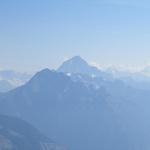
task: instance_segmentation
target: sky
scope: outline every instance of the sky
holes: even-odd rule
[[[29,71],[42,69],[47,67],[51,69],[56,68],[65,60],[75,55],[79,55],[88,61],[101,65],[130,66],[136,67],[150,64],[150,1],[146,0],[68,0],[0,0],[0,68],[7,69],[11,69],[23,71]]]

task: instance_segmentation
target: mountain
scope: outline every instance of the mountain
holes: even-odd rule
[[[16,116],[25,120],[31,123],[46,135],[61,144],[66,145],[69,149],[76,150],[76,149],[81,150],[85,149],[88,150],[97,150],[101,149],[106,150],[148,150],[150,146],[148,139],[150,138],[149,126],[150,122],[149,120],[150,114],[149,108],[150,104],[149,101],[150,95],[149,91],[141,90],[127,86],[120,80],[107,80],[100,77],[92,77],[88,75],[76,73],[76,74],[67,75],[63,73],[48,69],[44,69],[36,74],[24,85],[8,92],[0,94],[0,113],[7,115]]]
[[[52,71],[46,69],[39,72],[28,82],[24,85],[16,89],[4,94],[0,95],[0,112],[8,115],[17,116],[26,120],[31,123],[38,128],[44,133],[59,143],[65,145],[70,149],[75,150],[77,149],[80,150],[84,149],[89,150],[97,150],[101,149],[106,150],[120,149],[125,150],[129,149],[128,139],[118,120],[118,119],[109,102],[109,93],[103,88],[96,89],[92,86],[83,84],[83,83],[78,81],[74,81],[69,77],[63,73]]]
[[[46,108],[46,104],[48,103],[52,104],[50,106],[54,105],[54,106],[58,103],[67,103],[71,106],[70,107],[74,104],[80,104],[85,102],[86,104],[91,103],[96,103],[101,102],[104,98],[105,100],[105,95],[108,95],[102,89],[98,90],[96,90],[92,87],[88,86],[89,87],[85,86],[82,82],[75,82],[71,80],[71,78],[62,73],[58,73],[55,71],[51,71],[48,69],[46,69],[39,72],[26,84],[18,88],[7,93],[2,95],[1,99],[7,99],[2,101],[2,102],[7,103],[9,103],[11,98],[11,103],[12,103],[10,111],[12,109],[16,110],[16,106],[17,107],[22,110],[21,106],[21,104],[24,110],[26,108],[24,107],[30,108],[35,106],[35,103],[39,108],[44,103]],[[95,100],[98,99],[101,98],[101,100]]]
[[[98,76],[105,78],[110,78],[110,75],[104,72],[103,72],[95,67],[90,65],[83,59],[79,56],[76,56],[64,62],[58,69],[59,72],[69,73],[76,74],[81,73],[79,74],[89,75],[93,77]]]
[[[19,86],[22,85],[28,81],[31,77],[32,76],[26,73],[23,73],[17,72],[10,70],[1,70],[0,73],[0,92],[6,92]]]
[[[45,136],[39,131],[34,127],[28,123],[20,119],[8,116],[2,115],[0,115],[0,150],[39,150],[64,150],[54,142]]]
[[[149,122],[150,113],[149,109],[150,105],[149,98],[150,100],[150,94],[149,90],[150,88],[150,84],[147,77],[147,82],[145,82],[146,78],[138,73],[132,74],[131,73],[132,76],[128,76],[124,75],[118,78],[110,79],[112,80],[102,78],[98,76],[92,77],[86,74],[87,75],[81,73],[77,73],[67,74],[73,81],[77,82],[81,82],[87,86],[91,85],[97,89],[103,87],[107,92],[110,95],[107,101],[113,111],[113,114],[115,111],[115,117],[117,117],[117,121],[121,123],[121,127],[117,128],[120,130],[120,129],[124,131],[128,140],[126,149],[133,149],[137,150],[137,149],[141,150],[149,149],[150,147],[149,142],[146,140],[150,138],[149,126],[150,120]],[[133,75],[134,78],[132,78]],[[124,145],[124,143],[121,144]]]
[[[120,82],[122,82],[122,86],[124,83],[124,86],[128,87],[137,88],[141,90],[150,90],[150,78],[148,75],[149,67],[145,68],[144,70],[140,71],[139,72],[126,70],[122,68],[111,67],[101,70],[88,64],[86,61],[79,56],[76,56],[64,62],[58,69],[59,72],[63,72],[69,76],[74,79],[77,78],[81,80],[79,81],[84,81],[84,83],[89,84],[92,80],[92,84],[93,84],[93,80],[95,80],[94,85],[96,85],[96,87],[105,86],[106,84],[109,86],[119,81]],[[97,82],[96,80],[103,81],[98,83],[101,83],[99,84],[95,83]]]
[[[126,93],[130,94],[135,90],[131,87],[139,87],[133,85],[138,85],[138,83],[135,83],[131,77],[129,77],[129,73],[117,71],[117,69],[115,68],[110,68],[104,72],[101,71],[95,67],[90,66],[86,61],[79,56],[76,56],[66,61],[62,64],[58,70],[59,72],[63,72],[67,75],[74,81],[77,82],[75,81],[81,82],[87,86],[91,85],[96,88],[94,89],[104,88],[110,95],[114,97],[115,100],[126,95]]]

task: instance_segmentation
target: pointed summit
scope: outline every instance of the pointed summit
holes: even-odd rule
[[[73,57],[69,60],[67,60],[75,63],[83,63],[87,65],[89,64],[81,57],[79,56],[75,56]]]
[[[82,57],[78,56],[76,56],[72,57],[72,58],[68,60],[63,63],[64,65],[68,64],[66,65],[77,65],[75,66],[79,65],[86,66],[90,66],[88,64]]]
[[[77,73],[91,75],[96,75],[96,76],[101,74],[101,71],[99,70],[95,67],[91,66],[83,59],[79,56],[76,56],[64,62],[58,69],[59,72],[70,73]]]
[[[62,84],[66,83],[70,81],[69,77],[67,76],[63,73],[59,73],[54,70],[45,69],[41,71],[40,71],[34,75],[30,81],[29,81],[27,85],[30,87],[32,88],[30,89],[39,89],[39,91],[41,90],[42,92],[42,89],[47,89],[47,90],[51,88],[52,86],[53,88],[57,86],[59,87],[61,83]]]
[[[76,57],[73,57],[70,59],[64,62],[58,69],[58,71],[68,73],[81,73],[82,71],[86,71],[89,67],[88,63],[83,59],[79,56],[74,56]]]

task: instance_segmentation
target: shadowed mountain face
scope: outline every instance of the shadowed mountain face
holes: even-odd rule
[[[42,134],[35,128],[31,125],[24,121],[23,120],[12,117],[11,117],[0,115],[0,150],[62,150],[59,146],[49,139]]]
[[[86,75],[94,76],[98,76],[107,78],[109,77],[110,79],[110,75],[101,71],[95,67],[94,66],[90,66],[86,61],[79,56],[76,56],[64,62],[58,69],[59,72],[70,73],[76,73],[74,74],[78,73]]]
[[[19,116],[20,111],[25,110],[31,109],[35,107],[35,109],[40,110],[41,106],[44,106],[45,111],[51,109],[49,108],[62,107],[67,105],[69,109],[73,107],[81,106],[84,104],[86,105],[83,107],[92,107],[92,104],[102,103],[106,103],[104,99],[108,96],[107,95],[106,91],[103,89],[95,90],[93,87],[87,86],[80,82],[73,82],[69,77],[62,73],[59,73],[45,69],[38,73],[25,85],[2,95],[1,100],[2,104],[7,107],[11,102],[11,108],[9,108],[9,111],[16,112]],[[5,107],[1,109],[5,111]]]
[[[105,89],[101,88],[97,90],[95,88],[86,85],[81,82],[75,82],[71,80],[71,78],[62,73],[59,73],[46,69],[36,74],[26,85],[25,85],[7,93],[2,95],[0,98],[0,109],[1,113],[20,117],[32,123],[47,135],[56,141],[68,147],[73,150],[80,150],[84,149],[89,150],[100,150],[98,149],[109,150],[118,149],[127,150],[128,145],[126,136],[124,132],[121,128],[115,115],[110,105],[107,100],[109,96]]]

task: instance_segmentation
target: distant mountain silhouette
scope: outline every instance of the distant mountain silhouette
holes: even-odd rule
[[[30,75],[26,73],[22,73],[11,70],[1,70],[0,73],[0,92],[8,92],[8,91],[24,84],[31,78],[31,75]]]
[[[24,121],[23,120],[12,117],[1,115],[0,116],[0,150],[53,150],[65,150],[63,149],[51,140],[49,139],[38,131],[38,130],[31,125]]]
[[[88,64],[84,59],[79,56],[76,56],[64,62],[58,69],[59,72],[70,73],[76,74],[78,73],[86,75],[95,76],[99,76],[107,78],[111,76],[110,75],[104,72],[103,72],[97,68]]]
[[[26,73],[22,73],[11,70],[1,70],[0,73],[0,78],[2,78],[6,80],[9,80],[16,79],[24,81],[29,80],[30,76],[30,75]]]

